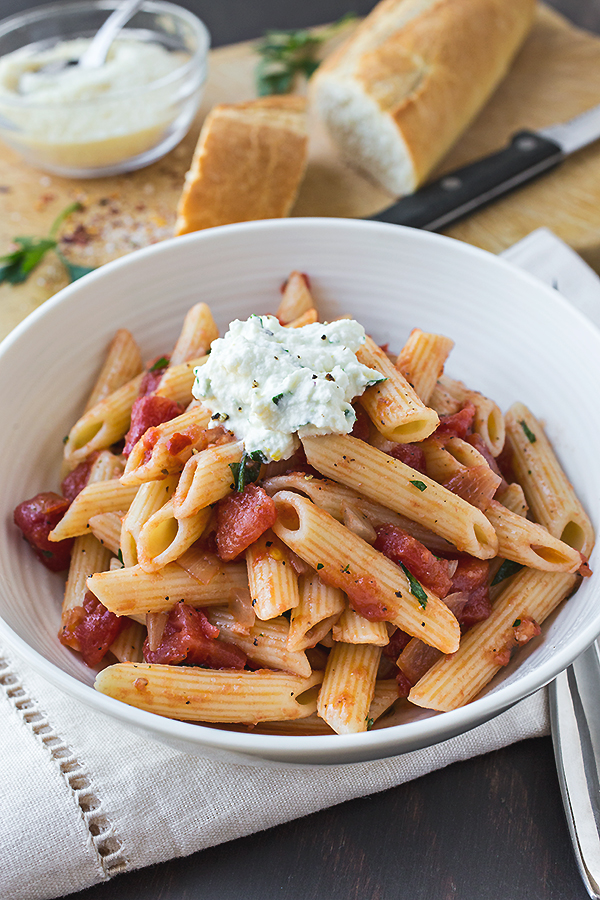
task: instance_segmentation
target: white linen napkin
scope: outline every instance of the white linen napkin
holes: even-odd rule
[[[192,757],[146,739],[93,712],[46,683],[11,647],[0,647],[0,857],[0,896],[5,900],[49,900],[113,878],[116,874],[181,856],[270,827],[347,800],[390,788],[446,765],[499,748],[522,739],[549,734],[546,690],[541,690],[493,720],[465,734],[424,750],[376,762],[324,768],[253,768]],[[600,326],[600,280],[579,257],[547,229],[539,229],[505,253],[506,258],[554,284]]]

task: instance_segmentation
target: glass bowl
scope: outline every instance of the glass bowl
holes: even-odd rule
[[[24,92],[24,77],[31,78],[32,58],[42,59],[64,42],[91,38],[118,4],[118,0],[77,0],[50,4],[0,21],[0,138],[21,154],[31,165],[59,175],[80,178],[113,175],[143,167],[157,160],[178,144],[188,130],[198,108],[206,76],[210,35],[202,22],[187,10],[163,0],[147,0],[120,33],[110,50],[129,48],[130,53],[166,52],[157,76],[156,60],[148,60],[149,80],[139,74],[141,65],[131,77],[132,84],[115,83],[111,86],[105,75],[102,84],[86,85],[81,91],[56,87],[64,76],[45,76],[52,90]],[[7,67],[7,54],[15,54]]]

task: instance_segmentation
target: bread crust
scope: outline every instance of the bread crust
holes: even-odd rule
[[[235,104],[221,104],[214,107],[205,120],[178,206],[178,216],[175,233],[179,235],[228,223],[287,216],[293,205],[305,170],[307,155],[306,98],[290,95],[277,95]]]
[[[408,193],[421,184],[486,102],[504,75],[533,22],[536,0],[382,0],[344,45],[324,62],[312,80],[310,97],[346,156],[392,194]],[[364,128],[361,122],[361,109],[364,116]]]

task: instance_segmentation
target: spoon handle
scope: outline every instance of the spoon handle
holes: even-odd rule
[[[600,659],[598,643],[594,642],[570,667],[556,678],[549,690],[551,726],[559,780],[566,816],[578,867],[589,896],[595,900],[600,900]]]
[[[106,20],[95,35],[89,46],[80,58],[78,65],[83,68],[95,68],[103,65],[111,45],[120,30],[141,7],[143,0],[127,0],[115,9]]]

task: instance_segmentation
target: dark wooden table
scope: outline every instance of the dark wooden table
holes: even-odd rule
[[[444,769],[387,792],[340,805],[294,822],[172,862],[124,875],[109,883],[70,896],[75,900],[270,900],[279,897],[289,900],[452,900],[585,900],[587,895],[577,873],[561,803],[550,737],[527,741]],[[365,14],[374,4],[367,0],[177,0],[198,14],[208,24],[215,46],[259,36],[267,28],[308,26],[334,20],[349,9]],[[551,0],[551,4],[578,24],[600,33],[600,0]],[[41,0],[0,0],[2,16],[39,4]]]

